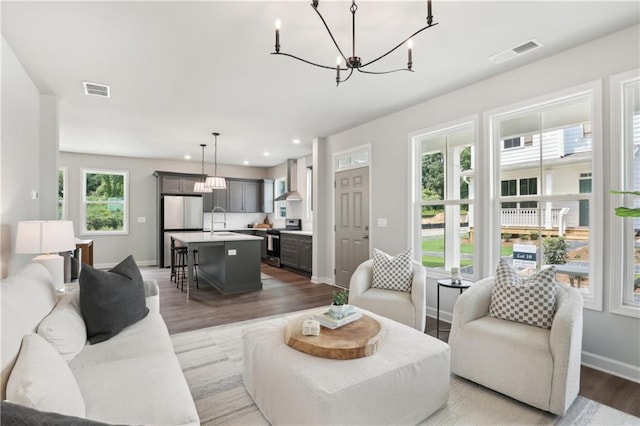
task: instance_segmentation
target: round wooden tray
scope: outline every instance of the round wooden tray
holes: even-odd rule
[[[287,324],[285,334],[285,341],[288,346],[305,353],[319,357],[342,360],[361,358],[372,355],[382,346],[386,333],[386,329],[374,319],[366,315],[359,319],[336,329],[321,327],[319,336],[307,336],[302,334],[302,325],[305,320],[309,319],[311,315],[307,314],[294,319]]]

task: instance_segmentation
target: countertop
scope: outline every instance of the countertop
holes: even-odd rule
[[[285,230],[280,230],[281,233],[298,235],[309,236],[313,236],[313,233],[310,231],[303,231]]]
[[[213,234],[208,231],[204,232],[172,233],[168,234],[175,239],[183,243],[219,242],[234,241],[262,240],[262,237],[232,232],[224,230],[226,231],[215,231]]]

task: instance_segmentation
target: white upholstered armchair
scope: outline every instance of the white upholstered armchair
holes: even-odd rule
[[[451,348],[451,369],[453,373],[530,405],[562,416],[577,396],[579,390],[581,357],[583,301],[579,291],[561,283],[557,285],[555,310],[551,330],[488,316],[494,278],[490,277],[477,282],[461,295],[454,306],[452,328],[448,342]]]
[[[411,292],[398,291],[375,288],[371,288],[373,272],[373,258],[360,264],[350,279],[349,296],[349,304],[362,308],[410,326],[422,332],[424,331],[426,319],[426,275],[424,267],[418,262],[413,261],[413,274]]]

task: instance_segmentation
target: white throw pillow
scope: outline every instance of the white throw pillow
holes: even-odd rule
[[[498,318],[550,329],[552,324],[555,311],[556,288],[554,267],[544,269],[532,276],[525,279],[502,258],[497,267],[494,285],[492,289],[489,315]]]
[[[391,256],[384,252],[374,248],[373,251],[373,268],[372,287],[376,288],[407,292],[411,291],[412,280],[413,276],[412,255],[412,250],[410,249],[401,253],[396,256]]]
[[[48,316],[43,319],[38,328],[37,332],[57,350],[65,361],[70,362],[84,348],[87,338],[86,326],[83,318],[80,312],[79,301],[79,291],[76,290],[67,294],[61,299]]]
[[[86,413],[85,404],[77,383],[70,369],[59,353],[45,340],[39,335],[33,333],[24,336],[20,352],[7,383],[6,396],[9,401],[39,410],[59,413],[72,416],[85,417]]]

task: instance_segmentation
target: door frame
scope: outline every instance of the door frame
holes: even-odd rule
[[[333,229],[331,240],[331,274],[332,284],[336,285],[335,279],[336,279],[336,210],[335,195],[336,197],[336,173],[343,171],[365,167],[369,168],[368,172],[369,184],[369,216],[368,220],[369,232],[369,256],[371,256],[375,235],[371,226],[372,222],[371,216],[372,212],[372,155],[371,142],[348,149],[336,152],[332,154],[332,180],[333,182],[331,195],[332,211],[331,226]],[[351,166],[345,167],[338,169],[337,164],[338,157],[364,150],[368,153],[368,161]]]

